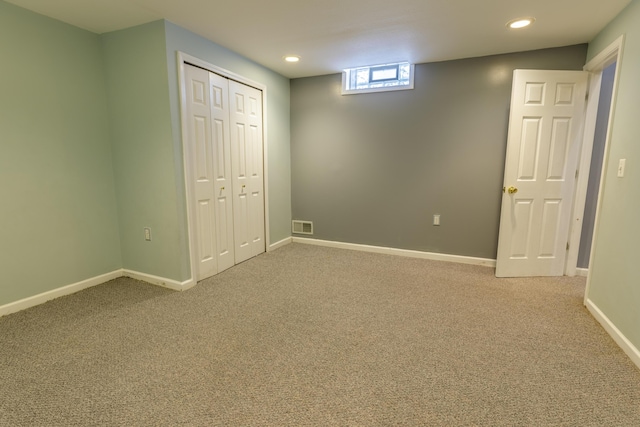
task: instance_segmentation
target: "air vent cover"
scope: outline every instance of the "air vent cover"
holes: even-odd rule
[[[292,233],[297,234],[303,234],[312,235],[313,233],[313,224],[311,221],[307,221],[293,220],[292,223]]]

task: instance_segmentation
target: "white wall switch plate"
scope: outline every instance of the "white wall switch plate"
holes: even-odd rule
[[[617,174],[618,177],[624,177],[626,164],[626,159],[620,159],[619,162]]]
[[[146,241],[151,241],[151,231],[149,227],[145,227],[144,230],[144,236]]]
[[[435,226],[439,226],[440,224],[440,216],[441,215],[437,214],[433,216],[433,225]]]

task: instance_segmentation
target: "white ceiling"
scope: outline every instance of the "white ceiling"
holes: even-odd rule
[[[430,62],[569,45],[588,42],[632,0],[239,0],[235,1],[197,0],[6,0],[14,4],[99,34],[129,27],[163,18],[241,54],[289,78],[337,73],[348,67],[406,60],[415,63]],[[534,26],[519,31],[507,30],[506,21],[523,16],[536,17]],[[286,64],[281,58],[288,54],[297,54],[303,58],[298,64]]]

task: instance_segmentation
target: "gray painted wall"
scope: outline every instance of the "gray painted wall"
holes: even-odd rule
[[[615,76],[616,65],[615,63],[603,70],[596,124],[590,168],[587,194],[585,206],[577,266],[580,268],[588,268],[593,235],[598,197],[605,145],[611,107],[611,103]]]
[[[494,259],[496,254],[512,77],[513,69],[562,69],[581,70],[585,62],[587,45],[576,46],[453,61],[416,65],[415,90],[344,96],[340,94],[341,74],[291,80],[292,217],[296,219],[314,221],[314,238]],[[441,214],[441,226],[431,226],[434,214]]]

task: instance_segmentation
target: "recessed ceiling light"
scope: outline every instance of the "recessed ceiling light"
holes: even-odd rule
[[[507,23],[507,26],[512,29],[518,29],[526,27],[532,24],[535,20],[535,18],[529,17],[527,18],[519,18],[512,20]]]
[[[296,55],[288,55],[283,57],[286,62],[294,63],[300,61],[300,57]]]

